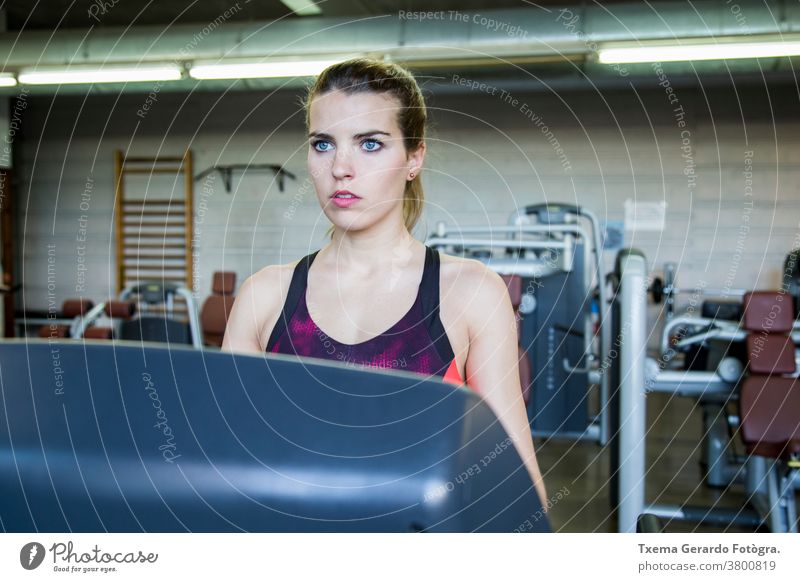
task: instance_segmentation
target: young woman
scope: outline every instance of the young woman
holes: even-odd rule
[[[544,505],[547,497],[536,459],[520,387],[515,317],[504,281],[479,261],[439,254],[410,235],[424,205],[420,174],[425,154],[426,107],[415,78],[401,66],[365,59],[355,59],[330,66],[317,79],[305,102],[306,122],[309,133],[308,166],[322,210],[332,224],[330,243],[318,251],[291,264],[267,266],[247,279],[240,290],[230,315],[223,343],[224,350],[258,353],[273,352],[331,359],[355,365],[396,368],[466,384],[485,399],[511,437],[528,470]]]

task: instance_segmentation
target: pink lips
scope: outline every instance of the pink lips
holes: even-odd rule
[[[337,190],[331,198],[333,204],[340,208],[346,208],[351,206],[357,202],[361,198],[346,190]]]

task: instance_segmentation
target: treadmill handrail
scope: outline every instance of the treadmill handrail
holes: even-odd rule
[[[192,346],[196,349],[203,349],[203,344],[202,331],[199,320],[196,303],[192,292],[184,286],[180,286],[173,284],[168,284],[168,292],[177,294],[184,298],[187,308],[192,342]],[[119,295],[119,300],[128,300],[133,294],[138,292],[138,289],[147,285],[147,282],[131,285],[122,290]],[[163,283],[156,282],[160,285]]]

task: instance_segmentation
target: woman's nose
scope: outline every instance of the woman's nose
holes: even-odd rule
[[[332,167],[332,172],[335,178],[339,179],[352,177],[354,171],[351,157],[348,153],[344,152],[340,149],[335,154]]]

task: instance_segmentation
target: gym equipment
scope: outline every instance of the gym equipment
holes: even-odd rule
[[[218,271],[213,274],[212,293],[204,303],[200,315],[200,319],[205,345],[210,346],[221,347],[228,318],[235,300],[234,295],[236,272],[228,272]]]
[[[795,345],[788,333],[792,331],[794,311],[791,307],[792,297],[778,292],[748,292],[744,297],[744,327],[748,333],[746,340],[749,359],[749,374],[742,384],[740,396],[741,436],[747,447],[748,463],[759,463],[766,466],[766,475],[748,489],[751,504],[768,520],[771,531],[798,532],[797,514],[794,486],[800,479],[800,382],[796,376]],[[763,474],[763,469],[757,473],[751,470],[747,473]]]
[[[16,190],[13,186],[13,174],[10,169],[2,168],[0,172],[0,240],[2,244],[0,250],[0,337],[12,337],[16,335],[15,308],[15,301],[14,294],[21,288],[22,283],[17,281],[16,271],[20,268],[15,265],[17,254],[15,230],[16,198]]]
[[[23,321],[26,325],[38,323],[41,325],[37,334],[39,338],[60,338],[73,337],[79,321],[84,316],[94,307],[94,303],[90,299],[77,298],[75,299],[68,299],[63,302],[61,311],[56,318],[24,318]]]
[[[661,367],[672,364],[678,354],[683,354],[684,369],[695,371],[714,371],[732,386],[730,393],[721,395],[707,394],[697,397],[703,412],[703,450],[701,463],[706,484],[712,487],[723,488],[733,483],[746,484],[744,465],[746,457],[734,454],[730,446],[733,435],[739,426],[739,416],[729,410],[729,405],[738,399],[737,385],[749,359],[745,343],[748,333],[743,323],[744,304],[739,301],[723,301],[706,299],[702,304],[700,317],[676,316],[667,321],[662,332],[660,350]],[[797,271],[797,249],[788,255],[784,263],[784,275],[781,290],[789,298],[794,297],[793,290],[797,290],[800,277]],[[800,342],[800,323],[794,323],[792,335],[795,343]],[[717,290],[704,289],[706,294],[716,294]],[[651,365],[659,365],[653,360]]]
[[[666,307],[665,315],[667,320],[671,319],[674,315],[675,307],[675,299],[678,294],[690,294],[706,296],[725,297],[741,297],[746,291],[745,289],[735,288],[712,288],[708,287],[688,288],[680,288],[676,286],[675,281],[677,269],[677,264],[670,262],[664,264],[663,270],[664,278],[658,277],[653,278],[648,291],[654,303],[659,304],[663,301]]]
[[[121,333],[122,322],[130,320],[136,312],[136,303],[129,301],[118,301],[112,300],[97,306],[97,309],[87,315],[86,319],[78,321],[78,327],[75,336],[79,338],[92,339],[112,340],[120,337]],[[109,325],[103,326],[97,325],[97,317],[104,316],[110,320]]]
[[[192,293],[187,289],[172,283],[154,281],[127,287],[120,294],[118,300],[96,305],[80,322],[72,337],[88,337],[89,331],[101,316],[105,315],[117,320],[113,335],[114,339],[164,342],[175,344],[189,344],[198,349],[203,348],[202,333]],[[186,304],[187,319],[184,323],[176,317],[175,300],[179,296]],[[132,311],[127,307],[131,302],[136,306]]]
[[[500,423],[480,397],[463,388],[410,373],[357,370],[339,363],[279,355],[250,356],[178,347],[155,347],[129,342],[55,342],[11,340],[0,345],[0,526],[8,532],[228,532],[549,531],[549,526],[526,468]]]
[[[437,224],[435,235],[428,238],[425,244],[451,254],[478,259],[502,276],[519,277],[524,290],[516,310],[521,316],[521,353],[527,353],[529,368],[533,371],[532,384],[529,388],[531,393],[528,414],[534,436],[558,437],[592,440],[604,445],[608,438],[607,402],[608,398],[608,380],[600,366],[609,347],[609,326],[603,325],[606,297],[603,282],[602,247],[598,218],[584,207],[568,204],[534,204],[511,214],[508,226],[449,228],[442,222]],[[590,414],[589,391],[591,386],[599,386],[599,405],[595,414]],[[599,318],[599,335],[595,330],[594,317]],[[593,310],[594,301],[601,307]]]
[[[272,173],[277,181],[280,193],[284,191],[286,177],[296,181],[296,175],[290,172],[280,165],[274,164],[266,164],[249,163],[245,164],[215,165],[204,170],[193,179],[199,181],[208,176],[216,172],[222,177],[226,189],[226,193],[230,193],[232,189],[232,180],[234,171],[248,172],[250,173],[266,171]]]
[[[663,525],[658,517],[651,514],[641,514],[637,520],[636,533],[663,533]]]
[[[736,399],[742,365],[728,358],[721,360],[715,370],[703,371],[668,369],[669,358],[662,358],[661,363],[647,359],[645,351],[646,263],[643,255],[636,250],[626,250],[618,255],[616,270],[619,284],[613,309],[612,323],[619,353],[612,366],[612,385],[618,386],[618,396],[612,399],[614,426],[618,427],[611,463],[612,487],[617,493],[612,503],[618,506],[619,531],[634,531],[638,516],[647,512],[663,518],[694,521],[722,525],[736,524],[757,527],[765,523],[774,531],[797,531],[794,491],[800,483],[797,470],[788,471],[796,461],[790,454],[768,462],[763,450],[782,443],[789,453],[797,453],[791,444],[797,437],[800,424],[800,408],[794,401],[798,397],[796,380],[770,377],[770,381],[779,380],[786,397],[782,403],[770,398],[760,398],[762,407],[755,413],[743,403],[741,430],[750,453],[744,462],[726,454],[727,441],[720,437],[715,450],[708,444],[705,454],[710,469],[723,484],[741,481],[754,509],[728,509],[657,505],[645,506],[645,445],[646,425],[645,392],[659,391],[697,398],[704,403],[717,402],[720,407],[713,420],[711,435],[730,420],[724,413],[724,404]],[[699,326],[700,331],[678,341],[675,345],[690,345],[715,339],[739,342],[744,341],[749,328],[747,302],[750,295],[746,294],[744,330],[736,323],[715,319],[685,318]],[[673,337],[669,328],[686,324],[677,318],[669,322],[662,339],[662,350],[672,348],[665,338]],[[790,318],[774,328],[784,333],[797,328]],[[774,419],[779,424],[764,423],[776,429],[777,434],[767,432],[759,420]],[[783,358],[794,362],[794,346],[782,349]],[[712,444],[717,436],[706,440]],[[787,384],[795,387],[788,391]]]
[[[784,262],[783,274],[781,288],[785,292],[794,298],[795,314],[795,320],[800,314],[800,247],[790,252],[787,256]]]

